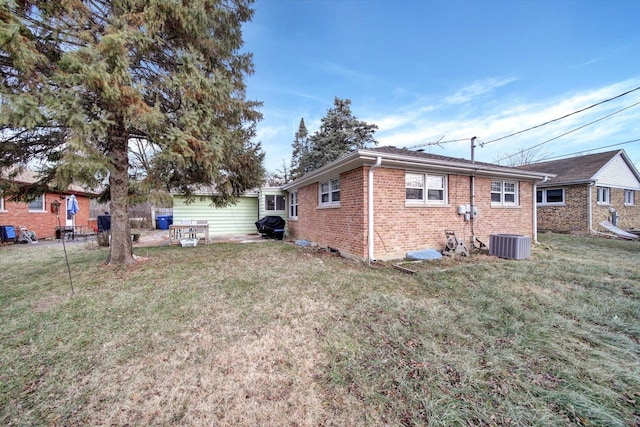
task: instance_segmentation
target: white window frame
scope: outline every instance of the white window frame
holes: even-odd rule
[[[597,204],[604,205],[610,205],[611,203],[611,191],[610,187],[597,186]]]
[[[446,205],[448,202],[448,175],[444,174],[435,174],[412,172],[405,172],[405,202],[408,204]],[[407,198],[407,189],[420,190],[421,192],[421,198]],[[432,182],[431,178],[437,178],[441,179],[442,185],[441,187],[429,186]],[[441,192],[442,197],[437,199],[430,198],[429,191],[436,191]],[[419,184],[414,184],[410,181],[419,182]]]
[[[629,190],[625,189],[624,192],[624,205],[627,206],[634,206],[635,204],[635,191],[633,190]]]
[[[0,190],[0,212],[5,212],[5,203],[3,191]]]
[[[335,178],[324,182],[320,182],[318,187],[319,199],[319,206],[324,207],[340,207],[340,178]]]
[[[45,209],[46,203],[45,196],[43,193],[42,195],[32,201],[28,203],[28,211],[31,212],[46,212],[46,207]],[[41,199],[41,205],[37,206],[31,206],[36,203],[39,199]]]
[[[519,181],[503,180],[497,180],[495,179],[491,181],[490,195],[491,199],[491,206],[496,206],[513,207],[519,205]],[[513,195],[513,201],[505,201],[506,195]],[[513,185],[513,191],[508,191],[504,188],[508,185]],[[494,188],[494,183],[500,184],[500,190],[496,191]],[[499,195],[499,201],[494,201],[494,194]]]
[[[297,191],[289,193],[289,218],[296,219],[298,218],[298,192]]]
[[[544,206],[564,206],[566,203],[566,193],[564,188],[545,188],[543,189],[537,189],[538,192],[541,192],[542,196],[542,200],[536,203],[537,205]],[[559,202],[548,202],[548,191],[562,191],[562,200]],[[537,201],[537,194],[536,199]]]
[[[265,211],[272,212],[282,212],[287,210],[286,195],[269,194],[264,195]],[[268,199],[273,198],[273,209],[270,209]],[[281,205],[282,209],[278,209],[279,205],[278,200],[281,200]]]

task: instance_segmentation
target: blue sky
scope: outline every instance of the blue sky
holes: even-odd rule
[[[258,126],[258,136],[266,154],[265,166],[269,172],[290,164],[291,144],[302,117],[311,135],[318,130],[320,120],[333,105],[334,97],[352,100],[352,113],[359,119],[379,125],[375,137],[382,146],[413,147],[433,141],[464,140],[423,148],[430,153],[470,159],[470,138],[474,136],[486,144],[475,149],[476,161],[496,162],[509,154],[543,143],[534,151],[538,157],[551,158],[640,139],[640,90],[546,126],[495,142],[488,142],[543,123],[640,87],[640,0],[539,0],[535,1],[459,0],[256,0],[254,19],[243,27],[246,50],[254,54],[255,73],[247,79],[247,98],[263,102],[263,119]],[[640,141],[598,149],[602,151],[623,148],[640,168]],[[545,142],[569,131],[568,135]],[[576,129],[598,119],[593,125]]]

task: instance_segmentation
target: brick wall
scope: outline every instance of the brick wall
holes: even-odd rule
[[[538,225],[539,230],[558,232],[583,233],[589,233],[589,227],[588,210],[589,198],[588,186],[584,185],[574,185],[564,187],[565,193],[565,206],[541,206],[537,207]]]
[[[592,188],[593,212],[593,228],[597,230],[605,231],[597,225],[601,222],[609,220],[612,214],[608,211],[612,207],[616,209],[618,216],[618,227],[625,230],[640,229],[640,206],[637,198],[640,192],[635,191],[635,206],[624,206],[624,190],[617,188],[610,188],[610,205],[599,205],[595,202],[597,199],[597,189],[594,185]]]
[[[565,186],[565,206],[538,206],[538,229],[556,232],[582,233],[589,234],[589,189],[591,190],[592,226],[596,231],[600,228],[597,224],[608,219],[612,216],[608,209],[612,207],[616,209],[619,215],[618,226],[623,229],[640,229],[640,207],[637,203],[632,206],[624,206],[624,189],[610,188],[611,205],[600,205],[596,204],[597,196],[597,187],[585,185]]]
[[[352,255],[362,259],[366,254],[367,243],[366,234],[366,217],[367,213],[366,198],[366,170],[362,167],[340,175],[340,193],[341,199],[339,208],[319,208],[318,182],[302,188],[298,190],[298,221],[289,219],[288,223],[290,236],[297,239],[306,239],[317,243],[322,246],[338,249],[345,255]]]
[[[413,206],[405,204],[405,170],[381,167],[374,171],[374,227],[375,257],[382,260],[403,258],[407,251],[428,248],[443,249],[445,242],[445,230],[452,230],[469,245],[471,237],[471,223],[464,220],[464,216],[457,214],[458,205],[470,203],[470,180],[468,176],[449,175],[448,186],[448,204],[444,206]],[[360,168],[341,175],[341,208],[327,209],[318,208],[318,184],[313,184],[299,189],[299,220],[289,222],[290,236],[300,239],[304,238],[339,250],[345,255],[351,255],[361,259],[367,259],[367,190],[368,168]],[[475,178],[475,199],[479,214],[474,223],[474,235],[488,245],[490,234],[505,233],[533,235],[532,216],[532,183],[520,183],[519,192],[520,205],[516,207],[492,207],[490,197],[490,178]]]
[[[4,211],[0,211],[0,225],[13,225],[16,229],[16,234],[18,234],[18,226],[25,226],[31,231],[35,232],[38,239],[42,239],[55,238],[55,231],[58,224],[58,220],[55,214],[51,212],[51,203],[55,200],[60,201],[60,223],[65,226],[65,218],[66,200],[60,198],[61,194],[45,193],[45,201],[46,211],[40,212],[29,212],[28,204],[21,202],[12,202],[5,199],[4,206]],[[89,219],[89,198],[82,196],[76,196],[80,210],[77,214],[75,220],[76,225],[80,225],[87,226]]]

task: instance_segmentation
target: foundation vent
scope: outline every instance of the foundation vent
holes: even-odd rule
[[[516,259],[516,260],[529,258],[531,254],[531,237],[527,236],[511,234],[498,234],[494,235],[490,235],[489,250],[489,254],[508,259]]]

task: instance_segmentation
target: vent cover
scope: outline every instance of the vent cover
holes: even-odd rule
[[[531,253],[531,240],[530,236],[517,235],[513,234],[499,234],[495,235],[490,235],[489,250],[489,254],[508,259],[525,259],[530,257]]]

